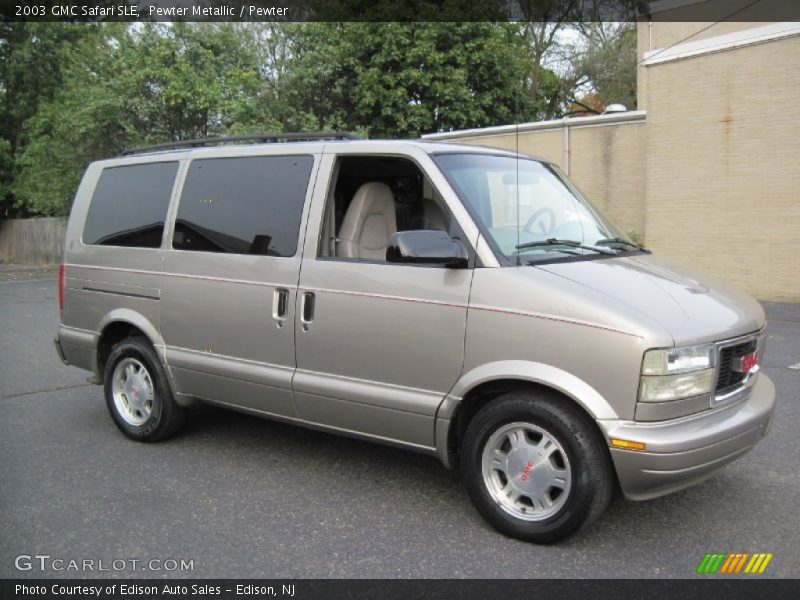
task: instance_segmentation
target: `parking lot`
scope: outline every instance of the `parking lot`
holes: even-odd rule
[[[774,552],[766,577],[800,577],[800,528],[798,517],[800,445],[800,370],[789,368],[800,362],[800,305],[766,303],[770,329],[764,369],[777,385],[779,405],[771,433],[756,449],[698,487],[643,504],[617,500],[597,524],[557,546],[540,547],[505,538],[487,526],[472,506],[456,472],[447,471],[434,458],[311,431],[206,406],[195,407],[185,431],[172,441],[154,445],[136,444],[121,435],[107,414],[101,388],[85,382],[88,373],[60,364],[51,343],[58,322],[55,275],[51,272],[0,268],[0,577],[96,576],[321,578],[370,577],[474,578],[691,577],[706,552]],[[16,556],[36,554],[69,560],[126,560],[125,568],[110,572],[18,571],[14,564]],[[192,570],[165,569],[168,560],[191,561]],[[147,572],[129,560],[156,561]]]

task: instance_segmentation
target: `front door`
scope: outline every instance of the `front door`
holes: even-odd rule
[[[416,163],[405,157],[348,156],[327,157],[321,172],[330,169],[330,191],[320,191],[310,218],[309,232],[322,223],[320,236],[307,239],[298,292],[296,339],[297,365],[293,386],[298,414],[301,419],[423,448],[434,447],[434,420],[438,406],[457,380],[462,370],[466,318],[472,270],[392,264],[385,261],[385,248],[389,235],[400,229],[442,228],[455,233],[457,227],[445,204]]]

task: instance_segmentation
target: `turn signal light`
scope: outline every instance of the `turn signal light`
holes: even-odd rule
[[[625,449],[639,451],[644,451],[646,448],[645,443],[626,440],[615,438],[611,438],[610,441],[612,446]]]

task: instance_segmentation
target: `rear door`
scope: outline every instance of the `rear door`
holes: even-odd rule
[[[296,416],[292,400],[291,381],[295,366],[294,337],[294,310],[307,208],[318,158],[314,153],[298,152],[292,155],[230,156],[197,156],[188,163],[165,259],[161,313],[161,328],[166,347],[166,356],[179,393],[275,415]]]

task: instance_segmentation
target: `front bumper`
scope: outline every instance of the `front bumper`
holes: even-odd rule
[[[775,406],[775,387],[769,378],[761,372],[747,399],[733,405],[711,410],[689,417],[658,423],[638,423],[629,421],[605,420],[598,421],[607,437],[642,442],[646,444],[646,452],[609,448],[623,493],[628,498],[634,500],[646,500],[680,490],[702,481],[727,464],[750,450],[769,430]]]

